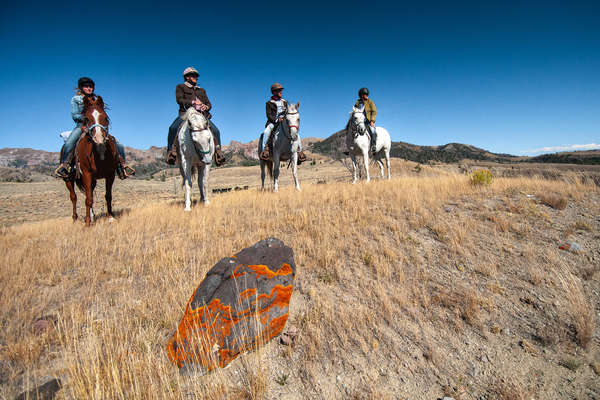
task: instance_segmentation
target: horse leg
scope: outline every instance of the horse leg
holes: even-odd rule
[[[205,194],[205,204],[208,205],[210,204],[209,195],[209,177],[211,165],[207,164],[205,168],[203,179],[203,186]]]
[[[292,161],[291,159],[292,165],[292,172],[295,184],[295,187],[297,191],[301,191],[298,178],[297,175],[297,162],[298,156],[297,152],[294,152],[292,156]]]
[[[93,205],[93,187],[92,178],[90,174],[84,171],[82,178],[82,182],[85,189],[86,198],[85,202],[86,206],[86,212],[85,223],[86,227],[89,227],[91,223],[91,217],[90,213]]]
[[[381,177],[384,178],[384,167],[383,163],[380,158],[376,158],[376,161],[378,165],[380,168]]]
[[[72,211],[72,217],[74,223],[78,218],[77,212],[76,209],[77,197],[76,192],[74,186],[74,181],[70,180],[66,180],[65,183],[70,195],[70,199],[72,203],[73,210]]]
[[[262,160],[260,160],[261,178],[261,191],[264,191],[265,189],[264,184],[266,175],[265,170],[266,166],[264,161]]]
[[[191,168],[187,162],[185,165],[186,166],[182,165],[183,171],[183,178],[185,190],[185,211],[191,211],[191,190],[192,186],[191,173]],[[182,164],[185,163],[182,160]]]
[[[279,156],[281,156],[277,153],[273,153],[273,190],[274,192],[278,192],[278,181],[280,170],[280,161]]]
[[[106,178],[105,181],[106,190],[105,194],[105,198],[107,207],[107,214],[109,218],[109,222],[113,222],[114,220],[114,216],[112,208],[112,188],[114,181],[115,177],[114,174],[111,176]]]
[[[352,169],[353,175],[352,185],[353,184],[355,184],[357,180],[357,163],[356,156],[352,153],[350,153],[350,155],[352,163],[353,171]]]
[[[200,191],[201,198],[201,202],[202,202],[206,205],[210,204],[208,186],[208,179],[209,175],[210,165],[206,164],[199,170],[198,177],[198,184]]]
[[[385,154],[386,161],[386,165],[388,176],[388,180],[392,179],[391,178],[390,160],[389,149],[386,149]]]
[[[364,165],[366,176],[366,183],[369,183],[370,181],[369,168],[369,162],[368,147],[367,145],[367,150],[363,149],[363,155]]]

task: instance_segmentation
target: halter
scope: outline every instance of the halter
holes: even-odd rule
[[[299,126],[297,125],[290,125],[288,122],[288,127],[291,128],[297,128],[295,129],[299,130]],[[286,115],[290,115],[299,114],[299,112],[297,111],[295,112],[286,112]]]
[[[367,134],[370,138],[369,130],[367,129],[363,132],[360,131],[360,128],[358,123],[355,117],[354,118],[354,114],[361,113],[362,111],[352,112],[351,123],[352,121],[351,126],[355,128],[355,129],[352,130],[356,133],[353,135],[355,138],[359,135],[362,135],[360,136]]]
[[[94,129],[92,128],[99,127],[107,133],[108,133],[108,126],[105,126],[101,124],[97,123],[87,127],[88,131],[90,131]]]
[[[196,144],[196,143],[191,136],[192,132],[196,132],[209,131],[210,134],[212,134],[208,126],[204,129],[193,129],[192,130],[191,125],[188,130],[190,135],[191,140],[192,138],[192,143],[197,153],[204,154],[209,154],[210,152],[210,147],[209,145],[209,150],[205,151],[198,149],[198,147]]]

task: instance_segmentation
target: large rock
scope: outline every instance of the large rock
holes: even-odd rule
[[[184,315],[177,330],[168,342],[167,349],[170,360],[179,367],[199,366],[202,371],[209,371],[218,366],[225,367],[242,352],[254,349],[282,332],[288,318],[289,303],[293,288],[293,282],[296,270],[292,249],[276,238],[269,238],[241,251],[234,256],[221,259],[209,272],[193,294],[186,307]]]

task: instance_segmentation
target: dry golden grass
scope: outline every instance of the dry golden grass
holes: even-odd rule
[[[1,232],[0,309],[0,366],[8,371],[0,383],[0,397],[11,397],[52,375],[63,379],[62,398],[197,399],[328,398],[433,398],[443,393],[442,382],[449,377],[468,375],[475,356],[464,343],[493,346],[485,340],[485,326],[497,327],[496,349],[506,368],[522,368],[522,350],[506,347],[513,339],[498,332],[507,328],[518,335],[533,335],[532,328],[522,322],[525,314],[546,324],[548,316],[517,300],[522,290],[538,290],[545,299],[563,295],[563,285],[543,285],[565,256],[551,242],[559,233],[519,193],[557,192],[581,206],[599,201],[599,190],[589,185],[520,178],[497,178],[489,187],[472,187],[467,176],[449,173],[411,175],[410,164],[395,163],[403,168],[399,178],[356,184],[304,184],[301,194],[285,187],[277,194],[253,190],[216,195],[208,208],[197,204],[191,213],[183,213],[181,200],[163,200],[133,208],[112,224],[101,218],[90,230],[62,219],[4,228]],[[292,347],[280,346],[274,341],[250,355],[238,358],[229,368],[204,376],[182,376],[167,359],[164,346],[178,323],[187,300],[208,269],[221,258],[272,235],[294,248],[298,271],[289,322],[299,328],[297,343]],[[568,310],[577,328],[578,342],[594,346],[594,324],[576,319],[584,313],[577,306],[590,303],[589,295],[579,289]],[[478,376],[479,384],[464,382],[468,393],[503,393],[504,398],[513,398],[510,389],[496,388],[493,375]],[[46,314],[57,317],[57,328],[42,334],[32,332],[33,323]],[[553,393],[557,365],[538,356],[532,368],[548,368],[548,393]],[[582,284],[569,272],[563,283],[572,289]],[[578,394],[577,381],[564,390]],[[598,285],[592,278],[585,285]]]

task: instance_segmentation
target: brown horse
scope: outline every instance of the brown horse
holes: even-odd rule
[[[90,226],[91,220],[91,211],[93,203],[93,192],[99,179],[105,179],[106,187],[105,197],[107,206],[107,214],[110,220],[114,218],[112,207],[112,188],[115,177],[117,157],[115,140],[108,134],[109,119],[105,111],[105,106],[101,96],[84,96],[84,107],[83,112],[86,122],[84,126],[83,133],[75,148],[75,157],[76,171],[71,178],[64,180],[69,191],[73,207],[73,221],[77,220],[76,204],[77,198],[74,186],[76,185],[86,194],[86,213],[85,222],[86,226]]]

